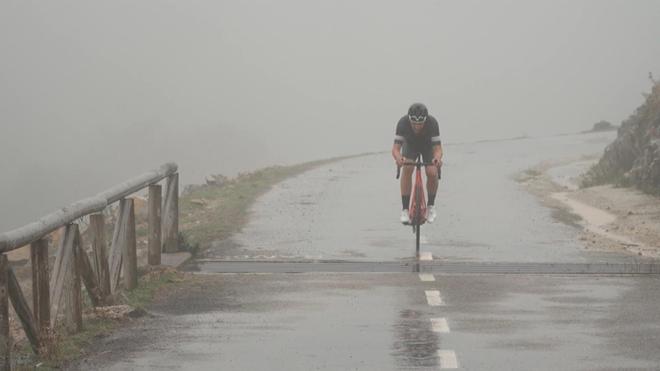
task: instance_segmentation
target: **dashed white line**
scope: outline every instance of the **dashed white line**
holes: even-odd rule
[[[435,281],[435,278],[433,274],[419,274],[419,276],[420,280],[426,282]]]
[[[432,261],[433,259],[432,253],[430,252],[421,252],[420,255],[420,260],[425,261]]]
[[[450,329],[447,320],[444,318],[431,318],[430,321],[431,321],[432,329],[433,332],[442,333],[449,333]]]
[[[453,350],[438,350],[438,356],[441,369],[456,369],[459,367],[456,355]]]
[[[440,291],[436,290],[425,290],[426,297],[427,301],[430,306],[440,306],[444,305],[444,303],[440,295]]]

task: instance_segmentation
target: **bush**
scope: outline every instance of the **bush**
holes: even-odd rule
[[[183,232],[179,232],[178,235],[178,241],[177,245],[178,247],[178,251],[185,252],[189,252],[193,255],[196,255],[198,251],[199,253],[200,248],[200,244],[198,243],[191,243],[187,237]]]

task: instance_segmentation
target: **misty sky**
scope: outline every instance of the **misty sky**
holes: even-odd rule
[[[169,160],[179,163],[184,183],[198,182],[207,173],[231,174],[272,164],[291,163],[331,156],[390,149],[396,121],[413,101],[424,101],[438,120],[445,143],[526,135],[535,136],[584,130],[602,118],[620,124],[642,101],[641,93],[649,90],[648,72],[660,77],[660,1],[288,1],[47,1],[0,0],[0,169],[4,177],[0,189],[0,231],[35,218],[62,205],[95,193]]]

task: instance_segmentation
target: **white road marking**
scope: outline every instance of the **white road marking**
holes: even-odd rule
[[[444,318],[431,318],[432,330],[433,332],[442,333],[449,333],[450,331],[447,320]]]
[[[419,274],[419,277],[421,281],[429,282],[430,281],[435,281],[435,278],[433,274]]]
[[[422,235],[420,235],[420,243],[424,244],[428,244],[428,238],[426,236]]]
[[[427,301],[430,306],[440,306],[444,305],[444,303],[440,295],[440,291],[436,290],[425,290],[426,297]]]
[[[456,369],[459,367],[456,355],[453,350],[438,350],[438,356],[441,369]]]
[[[421,252],[420,255],[420,260],[425,261],[432,261],[433,259],[432,253],[430,252]]]

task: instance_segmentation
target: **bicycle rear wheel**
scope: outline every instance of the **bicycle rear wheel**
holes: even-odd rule
[[[420,233],[421,225],[417,224],[419,225],[416,225],[416,258],[419,259],[420,255]]]

